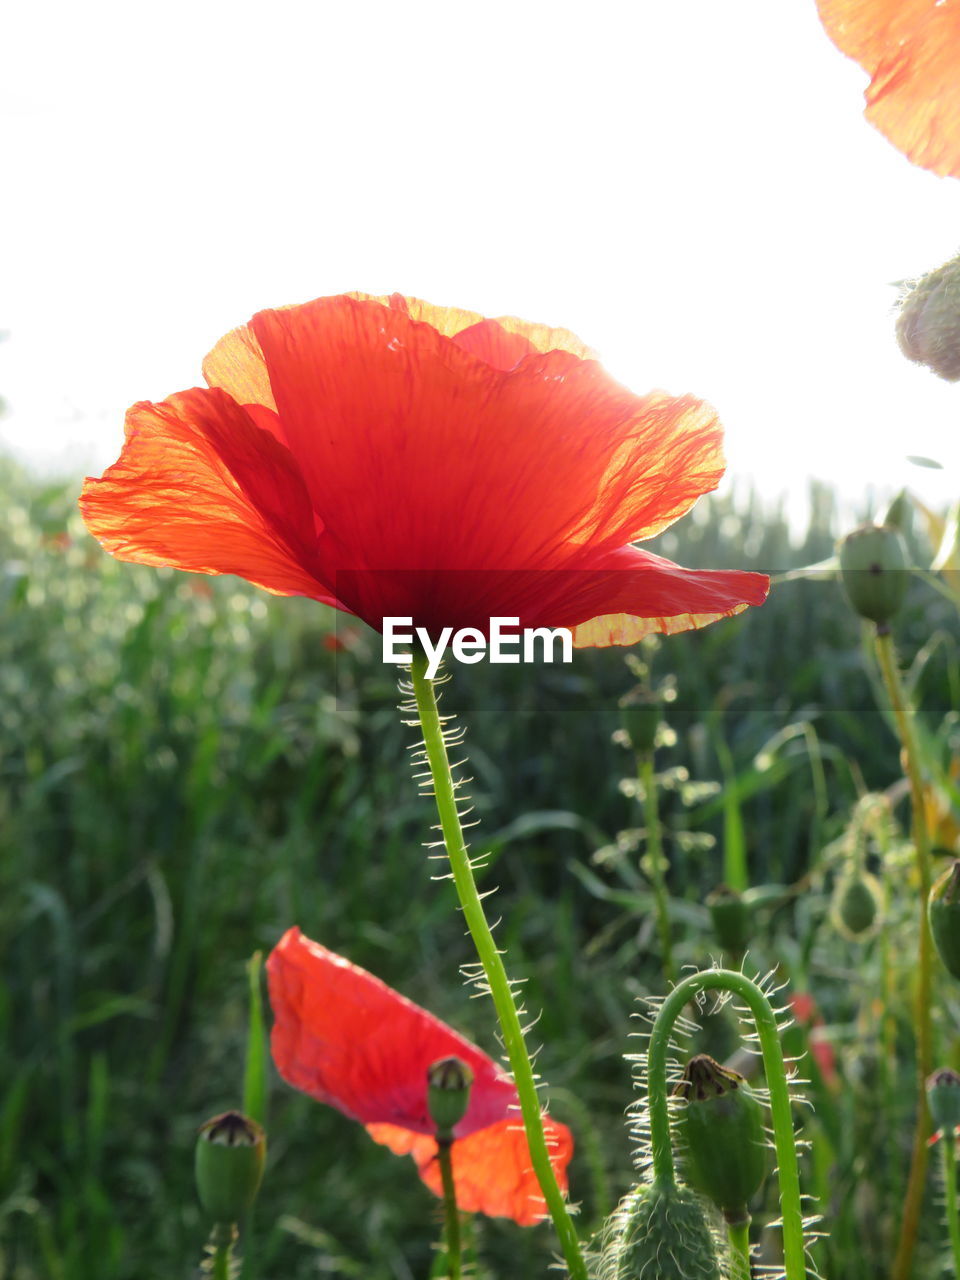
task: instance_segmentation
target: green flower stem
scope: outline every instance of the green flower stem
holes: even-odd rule
[[[668,907],[668,897],[665,879],[665,868],[657,794],[657,788],[652,752],[638,753],[638,776],[643,794],[644,816],[649,873],[653,884],[664,974],[669,983],[674,984],[676,976],[672,953],[671,930]]]
[[[442,1139],[438,1137],[438,1158],[440,1166],[445,1210],[448,1280],[461,1280],[461,1255],[460,1222],[456,1198],[451,1155],[451,1138]]]
[[[238,1237],[238,1230],[235,1223],[216,1223],[212,1229],[207,1248],[209,1255],[202,1269],[215,1280],[230,1280],[234,1245]]]
[[[927,1100],[925,1083],[933,1065],[932,988],[932,942],[927,914],[927,903],[931,884],[929,835],[926,821],[919,747],[912,716],[900,675],[891,635],[878,628],[875,643],[877,657],[905,757],[911,795],[912,831],[920,888],[918,966],[914,1019],[917,1072],[917,1116],[912,1155],[899,1242],[892,1272],[893,1280],[909,1280],[923,1200],[928,1154],[927,1142],[932,1129]]]
[[[735,1269],[735,1280],[750,1280],[751,1274],[749,1237],[750,1217],[740,1223],[727,1223],[727,1232]]]
[[[955,1280],[960,1280],[960,1205],[958,1207],[956,1153],[956,1140],[953,1133],[943,1132],[941,1136],[942,1162],[945,1190],[945,1204]]]
[[[454,780],[451,771],[433,684],[426,676],[427,659],[422,652],[414,652],[411,668],[411,678],[443,837],[462,911],[476,948],[497,1013],[505,1047],[518,1094],[533,1167],[558,1235],[567,1266],[573,1280],[587,1280],[587,1273],[576,1232],[550,1162],[532,1064],[525,1043],[522,1026],[503,961],[486,918],[476,885],[459,817]]]
[[[648,1093],[651,1149],[655,1184],[675,1186],[675,1177],[670,1132],[667,1080],[667,1059],[672,1028],[686,1004],[701,991],[717,989],[731,991],[748,1006],[753,1016],[762,1053],[778,1165],[784,1253],[785,1280],[804,1280],[806,1273],[803,1232],[803,1219],[798,1164],[787,1077],[775,1014],[767,998],[757,984],[740,972],[721,969],[713,969],[693,974],[678,984],[662,1003],[652,1029],[647,1053]]]

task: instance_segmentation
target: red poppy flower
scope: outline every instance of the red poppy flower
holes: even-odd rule
[[[825,1033],[825,1025],[813,997],[807,992],[796,992],[790,994],[789,1001],[793,1015],[799,1025],[806,1030],[808,1049],[818,1068],[825,1084],[834,1089],[839,1086],[839,1078],[833,1046]]]
[[[872,77],[865,94],[867,118],[913,162],[942,176],[960,177],[960,8],[949,0],[825,0],[818,0],[819,14],[827,33],[840,50],[858,62]]]
[[[474,1076],[467,1113],[455,1127],[451,1154],[458,1207],[511,1218],[525,1226],[545,1216],[545,1204],[532,1169],[515,1086],[502,1070],[473,1044],[369,973],[291,928],[281,939],[267,961],[270,999],[275,1019],[271,1040],[273,1058],[282,1077],[290,1084],[364,1124],[369,1134],[398,1154],[412,1154],[424,1182],[438,1195],[443,1194],[433,1125],[427,1109],[427,1068],[439,1059],[455,1055],[469,1066]],[[545,1115],[544,1122],[552,1163],[563,1190],[574,1143],[568,1128]]]
[[[487,628],[490,617],[518,617],[520,626],[574,626],[577,645],[631,644],[649,631],[676,632],[763,602],[768,580],[757,573],[689,571],[628,544],[658,533],[722,477],[721,430],[713,409],[692,397],[636,396],[614,382],[573,334],[506,318],[497,321],[400,297],[383,299],[357,293],[262,313],[218,343],[202,366],[209,386],[129,409],[122,457],[99,479],[88,479],[80,503],[88,528],[119,559],[210,573],[235,573],[276,594],[308,596],[356,614],[379,630],[384,617],[410,617],[433,634],[445,626]]]

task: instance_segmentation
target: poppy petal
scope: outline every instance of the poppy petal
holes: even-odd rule
[[[458,1056],[475,1073],[469,1109],[454,1131],[457,1137],[500,1120],[516,1101],[516,1089],[507,1075],[487,1055],[455,1031],[363,969],[309,939],[294,927],[282,937],[268,960],[269,991],[275,1019],[271,1042],[274,1060],[281,1075],[290,1084],[365,1124],[387,1123],[428,1135],[436,1131],[427,1111],[426,1075],[429,1065],[443,1057]]]
[[[308,595],[355,613],[379,629],[385,617],[412,617],[416,626],[488,626],[491,617],[520,617],[522,626],[598,624],[577,643],[627,643],[639,634],[700,625],[761,599],[762,591],[728,576],[726,587],[705,597],[706,576],[689,577],[685,592],[676,591],[679,569],[665,561],[610,560],[676,520],[722,476],[721,428],[712,407],[690,396],[635,395],[612,380],[574,334],[505,317],[496,320],[395,295],[382,299],[356,293],[261,313],[217,343],[203,364],[210,391],[194,390],[156,406],[135,405],[125,454],[101,481],[90,481],[82,504],[98,537],[121,557],[211,572],[234,571],[274,591]],[[639,569],[659,564],[668,578],[639,591]],[[229,536],[217,547],[215,489],[230,495],[220,506]],[[595,574],[591,589],[558,585],[566,572]],[[604,577],[608,569],[636,568],[630,589],[625,575]],[[256,528],[268,544],[257,548]]]
[[[364,1124],[373,1137],[399,1154],[412,1153],[425,1183],[440,1194],[439,1172],[435,1166],[435,1127],[427,1111],[426,1069],[439,1058],[457,1055],[474,1073],[468,1110],[454,1130],[453,1159],[460,1208],[513,1217],[524,1224],[540,1219],[544,1210],[519,1117],[519,1101],[515,1087],[504,1071],[472,1043],[371,974],[291,928],[280,940],[267,962],[270,999],[275,1018],[270,1044],[277,1069],[286,1082]],[[573,1145],[567,1127],[544,1117],[552,1161],[562,1188]]]
[[[651,633],[670,635],[704,626],[723,617],[734,616],[750,606],[762,604],[769,591],[769,579],[763,574],[727,570],[715,571],[689,570],[643,549],[630,546],[608,557],[609,569],[586,576],[586,586],[592,599],[591,610],[600,605],[593,617],[572,624],[575,647],[605,647],[613,645],[631,645]],[[578,601],[581,613],[589,604],[586,590],[582,604]]]
[[[953,3],[935,3],[931,0],[818,0],[819,15],[829,36],[840,50],[857,61],[872,77],[866,93],[866,117],[913,162],[942,176],[960,177],[960,9]]]
[[[125,444],[120,459],[99,478],[87,478],[79,503],[87,526],[110,553],[120,559],[211,574],[235,573],[276,594],[309,596],[333,605],[339,602],[317,574],[316,520],[293,457],[223,392],[193,389],[156,404],[142,401],[127,412]]]
[[[504,1120],[453,1142],[451,1153],[456,1199],[460,1210],[510,1218],[522,1225],[532,1225],[546,1217],[546,1205],[531,1163],[525,1135],[518,1117]],[[411,1154],[423,1180],[438,1196],[443,1194],[435,1139],[390,1125],[368,1125],[367,1130],[373,1138],[398,1154]],[[553,1166],[561,1189],[566,1190],[566,1168],[572,1155],[573,1143],[568,1128],[545,1116],[544,1127]]]
[[[722,474],[721,432],[713,410],[692,397],[636,396],[614,382],[597,363],[560,350],[526,357],[507,373],[477,359],[427,325],[415,323],[402,312],[341,297],[257,315],[251,323],[269,370],[284,436],[303,471],[317,510],[354,559],[342,568],[464,570],[523,566],[556,567],[587,546],[609,548],[654,534],[684,513],[701,494],[716,486]]]

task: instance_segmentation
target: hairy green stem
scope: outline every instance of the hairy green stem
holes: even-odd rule
[[[663,852],[653,753],[648,751],[638,754],[638,776],[643,794],[644,816],[646,839],[647,861],[654,892],[664,974],[669,983],[673,984],[677,976],[673,962],[671,933],[665,877],[666,864]]]
[[[461,1255],[460,1222],[456,1198],[451,1155],[451,1138],[438,1139],[438,1158],[440,1166],[445,1210],[447,1263],[448,1267],[448,1280],[461,1280]]]
[[[545,1136],[535,1078],[520,1019],[502,957],[486,919],[463,834],[456,797],[456,785],[452,775],[433,684],[426,676],[427,660],[422,652],[413,654],[411,677],[444,842],[462,911],[482,965],[499,1020],[505,1048],[519,1096],[521,1112],[534,1171],[559,1238],[570,1275],[576,1280],[586,1280],[587,1274],[576,1231],[554,1173]]]
[[[945,1204],[955,1280],[960,1280],[960,1206],[958,1206],[956,1157],[956,1142],[954,1134],[944,1131],[941,1136],[942,1152],[942,1164],[945,1188]]]
[[[875,641],[875,650],[904,754],[911,795],[912,835],[920,884],[918,966],[914,1019],[917,1073],[917,1119],[900,1235],[892,1273],[893,1280],[909,1280],[923,1200],[931,1125],[925,1083],[932,1069],[934,1051],[932,1017],[932,944],[926,907],[931,885],[929,834],[926,821],[919,747],[911,710],[901,679],[891,635],[878,629]]]
[[[207,1247],[209,1254],[203,1268],[214,1280],[230,1280],[234,1245],[238,1237],[238,1231],[235,1223],[218,1223],[213,1226]]]
[[[667,1059],[672,1028],[686,1004],[701,991],[721,989],[732,992],[748,1006],[753,1017],[762,1054],[777,1159],[784,1252],[785,1280],[804,1280],[806,1272],[803,1232],[803,1217],[796,1146],[787,1077],[775,1014],[767,998],[757,984],[740,972],[722,969],[712,969],[690,975],[675,987],[663,1002],[657,1014],[651,1034],[647,1054],[647,1085],[652,1159],[655,1184],[676,1186],[670,1130],[667,1078]]]

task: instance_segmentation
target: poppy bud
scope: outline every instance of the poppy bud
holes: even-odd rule
[[[956,258],[924,276],[901,301],[896,326],[896,335],[903,354],[910,360],[925,365],[946,381],[960,381],[960,258]]]
[[[253,1203],[261,1182],[264,1166],[266,1143],[265,1134],[260,1125],[235,1111],[229,1111],[211,1119],[201,1126],[195,1149],[195,1174],[198,1193],[202,1206],[215,1223],[233,1223],[240,1219]]]
[[[642,687],[637,687],[625,694],[618,702],[622,726],[634,751],[638,753],[648,753],[654,750],[657,732],[660,724],[662,699],[660,695]]]
[[[711,1199],[731,1224],[749,1221],[748,1204],[761,1185],[767,1171],[768,1151],[764,1132],[763,1109],[744,1077],[718,1063],[710,1055],[702,1054],[691,1058],[674,1092],[687,1100],[679,1119],[679,1129],[685,1145],[687,1176],[691,1185]]]
[[[725,950],[740,955],[745,951],[751,938],[752,914],[749,906],[738,891],[726,885],[720,885],[707,896],[706,901],[715,934],[720,944]]]
[[[838,881],[834,890],[832,904],[832,916],[839,933],[854,941],[867,934],[874,925],[880,913],[882,898],[881,885],[875,876],[863,870],[850,868]]]
[[[960,1126],[960,1075],[947,1067],[931,1073],[926,1082],[926,1088],[929,1107],[935,1130],[944,1132],[952,1135]]]
[[[652,1185],[636,1189],[621,1208],[622,1230],[609,1246],[617,1255],[616,1271],[608,1270],[605,1258],[602,1274],[622,1280],[719,1280],[721,1275],[714,1240],[707,1222],[704,1206],[689,1187]]]
[[[955,861],[950,868],[939,877],[931,889],[928,901],[928,917],[933,941],[943,963],[952,976],[960,979],[960,861]]]
[[[878,627],[885,628],[902,604],[907,585],[907,557],[902,537],[896,529],[885,525],[864,525],[852,531],[842,540],[839,550],[842,582],[851,605],[860,616],[876,623]]]
[[[428,1106],[431,1118],[436,1127],[438,1137],[448,1139],[452,1136],[452,1130],[464,1117],[469,1104],[473,1073],[466,1063],[454,1055],[434,1062],[427,1070],[428,1094]]]

